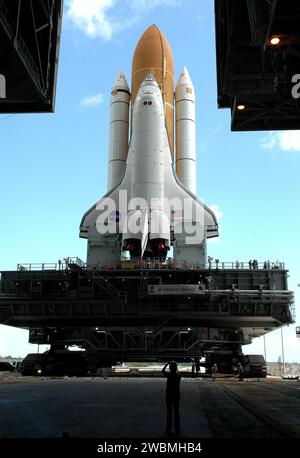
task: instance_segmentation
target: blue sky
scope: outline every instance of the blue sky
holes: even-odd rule
[[[16,115],[6,119],[5,115],[0,115],[0,207],[2,223],[0,227],[0,270],[13,270],[19,262],[51,262],[69,256],[86,257],[86,242],[78,237],[79,223],[84,212],[106,192],[110,92],[118,70],[123,69],[130,85],[132,58],[137,41],[148,26],[155,23],[167,37],[173,52],[176,81],[183,65],[187,66],[195,87],[197,99],[197,193],[210,206],[214,205],[220,218],[220,239],[209,245],[209,254],[224,261],[247,261],[252,258],[284,261],[290,271],[289,288],[296,293],[296,308],[299,317],[300,251],[298,238],[300,222],[299,200],[300,132],[281,132],[231,133],[230,128],[230,111],[217,109],[217,96],[213,0],[70,0],[65,3],[55,114]],[[37,348],[27,344],[28,332],[0,326],[0,354],[24,355]],[[283,329],[286,361],[300,361],[300,344],[295,337],[295,325]],[[268,360],[276,361],[281,354],[280,330],[266,336]],[[244,348],[245,353],[263,353],[263,339],[259,338],[252,345]]]

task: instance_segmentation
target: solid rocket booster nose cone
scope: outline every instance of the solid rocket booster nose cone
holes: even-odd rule
[[[187,84],[193,86],[193,84],[190,76],[186,66],[184,66],[181,71],[177,84],[178,87],[178,85]]]
[[[116,88],[123,88],[129,91],[129,87],[125,76],[123,71],[121,70],[119,70],[117,74],[117,76],[113,87]]]

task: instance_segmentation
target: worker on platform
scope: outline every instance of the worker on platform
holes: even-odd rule
[[[181,376],[178,370],[177,364],[174,360],[170,362],[166,363],[162,370],[163,375],[167,378],[166,397],[167,413],[167,417],[166,434],[171,434],[173,419],[174,416],[174,424],[175,434],[178,435],[180,434],[180,415],[179,411],[180,397],[180,386]],[[167,366],[169,366],[169,372],[166,371]]]
[[[214,363],[212,367],[212,381],[215,381],[217,372],[218,372],[218,368],[216,363]]]

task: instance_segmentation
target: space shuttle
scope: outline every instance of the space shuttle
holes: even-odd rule
[[[183,67],[174,93],[174,67],[171,47],[157,26],[153,25],[144,32],[137,45],[133,58],[131,92],[123,72],[119,71],[111,93],[110,112],[110,128],[107,194],[85,213],[80,224],[80,237],[88,239],[87,265],[92,268],[102,268],[106,265],[115,265],[123,259],[158,259],[163,262],[171,256],[176,266],[184,265],[205,266],[207,255],[207,239],[218,236],[218,227],[215,215],[196,195],[196,141],[195,90],[187,69]]]

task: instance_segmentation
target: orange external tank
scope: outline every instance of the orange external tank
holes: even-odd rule
[[[132,114],[133,114],[134,103],[140,86],[144,79],[148,74],[152,74],[155,78],[161,89],[164,101],[167,129],[172,157],[174,160],[174,66],[171,48],[165,37],[155,25],[152,25],[144,32],[137,45],[134,53],[132,65],[132,83],[131,92]]]

